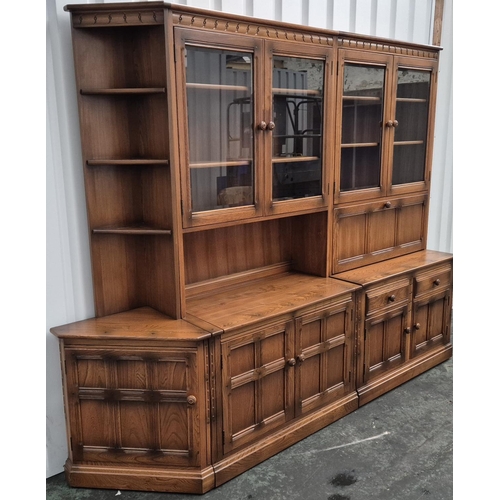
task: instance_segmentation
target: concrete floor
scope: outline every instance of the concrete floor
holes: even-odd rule
[[[198,498],[205,500],[402,500],[451,500],[453,496],[453,360],[451,359],[373,401],[205,495],[194,495],[71,488],[65,483],[64,473],[46,479],[46,500],[107,499],[140,500],[192,500]]]

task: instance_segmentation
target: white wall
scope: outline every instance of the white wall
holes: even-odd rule
[[[46,271],[46,416],[46,477],[62,472],[67,455],[58,347],[55,337],[49,332],[49,328],[90,317],[94,315],[88,241],[75,86],[70,33],[70,17],[62,8],[70,1],[47,0],[46,115],[46,175],[47,266]],[[434,0],[184,0],[177,3],[324,28],[368,34],[427,44],[432,42]],[[441,61],[437,105],[437,114],[430,212],[428,248],[444,251],[452,250],[452,1],[445,0]],[[97,0],[85,3],[104,3]]]

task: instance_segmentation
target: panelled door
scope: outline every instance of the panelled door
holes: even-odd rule
[[[227,341],[221,341],[222,357],[223,442],[223,454],[227,453],[256,439],[271,430],[282,425],[293,417],[293,367],[296,361],[293,355],[293,320],[280,322],[250,331]]]
[[[65,349],[65,367],[68,391],[68,413],[71,424],[70,443],[74,462],[85,462],[118,463],[134,465],[141,462],[172,466],[200,466],[200,433],[206,435],[200,427],[200,412],[203,408],[200,396],[198,369],[202,369],[201,365],[203,358],[196,348],[183,348],[129,349],[80,347]]]
[[[353,318],[353,301],[346,301],[330,307],[304,315],[296,319],[296,357],[297,363],[295,369],[295,411],[296,417],[300,415],[336,400],[354,389],[353,358],[354,327]]]

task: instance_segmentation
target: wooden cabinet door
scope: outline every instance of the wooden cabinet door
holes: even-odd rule
[[[334,233],[333,272],[337,273],[424,249],[426,245],[428,206],[426,194],[400,198],[390,198],[378,201],[345,206],[334,210]]]
[[[451,289],[448,288],[432,294],[415,300],[413,307],[413,322],[410,349],[410,356],[413,358],[423,354],[436,347],[445,345],[450,342],[451,312]]]
[[[70,439],[73,462],[97,462],[118,465],[133,465],[140,464],[170,466],[200,466],[201,431],[200,416],[203,406],[200,382],[204,376],[202,351],[195,348],[175,348],[139,349],[78,347],[65,349],[65,362],[71,435]]]
[[[222,393],[223,415],[223,450],[224,454],[259,438],[268,432],[282,425],[293,417],[293,366],[295,362],[293,355],[293,320],[262,327],[221,342],[222,356]]]
[[[296,319],[296,357],[297,363],[295,369],[295,417],[332,402],[338,399],[354,389],[353,360],[354,325],[353,318],[353,302],[349,300],[305,315]]]
[[[409,325],[408,306],[393,309],[367,319],[365,323],[364,346],[363,383],[366,383],[375,378],[394,369],[404,363],[408,358],[407,336],[410,330]]]
[[[264,118],[261,82],[263,77],[260,60],[262,49],[262,41],[247,37],[220,33],[208,33],[190,29],[175,28],[177,93],[179,100],[179,127],[183,222],[186,227],[240,220],[262,215],[262,195],[263,188],[261,139],[264,132],[260,125]]]

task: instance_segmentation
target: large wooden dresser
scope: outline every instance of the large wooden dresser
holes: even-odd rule
[[[71,18],[96,317],[50,329],[60,341],[69,455],[65,469],[70,486],[192,493],[206,492],[450,357],[453,260],[450,254],[427,250],[427,227],[439,48],[250,18],[158,2],[67,5]]]

